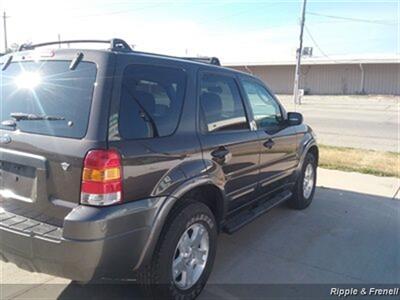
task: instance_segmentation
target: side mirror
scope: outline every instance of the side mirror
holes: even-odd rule
[[[289,112],[287,115],[288,120],[288,124],[291,126],[294,126],[299,125],[303,123],[303,117],[301,113],[295,112]]]

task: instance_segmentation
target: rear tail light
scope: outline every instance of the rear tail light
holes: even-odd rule
[[[92,150],[87,153],[84,162],[84,166],[82,175],[81,194],[81,204],[84,204],[98,206],[106,206],[122,202],[122,171],[120,154],[115,150]]]

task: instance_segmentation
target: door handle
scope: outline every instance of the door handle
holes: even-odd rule
[[[275,142],[271,139],[269,139],[263,144],[266,148],[270,149],[274,146]]]
[[[226,156],[230,153],[228,149],[227,149],[223,146],[222,146],[217,149],[211,152],[211,154],[214,158],[221,159],[221,160],[226,158]]]

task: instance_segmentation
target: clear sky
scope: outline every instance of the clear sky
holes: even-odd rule
[[[5,10],[10,17],[7,19],[9,44],[30,41],[37,42],[56,40],[59,33],[62,39],[97,38],[103,39],[118,37],[125,39],[139,50],[178,55],[198,55],[219,56],[223,62],[250,62],[294,59],[298,41],[301,0],[271,1],[170,1],[99,0],[95,1],[80,0],[0,0],[0,11]],[[328,58],[342,56],[362,57],[393,56],[400,53],[400,0],[349,1],[335,0],[308,0],[306,21],[305,46],[314,46],[314,56]],[[3,31],[1,30],[0,46],[3,50]]]

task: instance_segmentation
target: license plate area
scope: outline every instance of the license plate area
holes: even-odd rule
[[[35,167],[23,165],[17,163],[4,161],[0,161],[0,188],[1,192],[0,193],[3,197],[10,198],[16,198],[21,200],[28,201],[32,202],[35,197],[34,189],[36,176],[37,176]]]
[[[37,202],[38,195],[43,195],[43,197],[47,197],[46,190],[46,184],[45,180],[47,172],[47,161],[45,157],[15,150],[0,148],[0,200],[20,200],[26,202]]]

